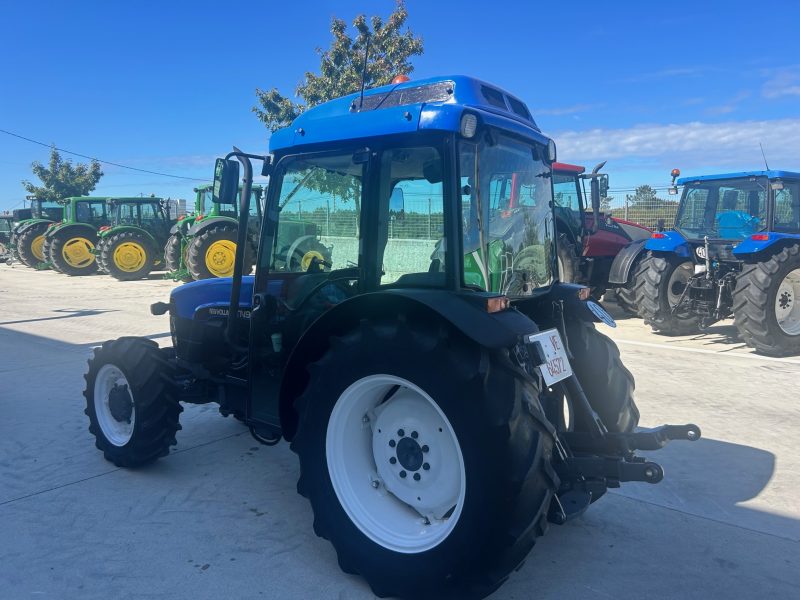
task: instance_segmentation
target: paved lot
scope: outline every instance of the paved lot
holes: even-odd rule
[[[169,344],[167,318],[148,315],[149,302],[166,299],[174,284],[157,279],[122,284],[104,276],[75,278],[0,264],[0,568],[0,598],[13,600],[27,598],[192,598],[372,598],[365,583],[340,572],[329,544],[313,535],[309,504],[294,491],[299,466],[285,443],[271,449],[255,443],[236,420],[221,418],[213,405],[186,407],[176,450],[151,467],[133,471],[116,469],[94,449],[83,411],[83,374],[91,346],[118,335],[144,335]],[[670,339],[650,334],[638,320],[628,319],[611,332],[637,380],[637,398],[644,425],[695,422],[703,428],[704,439],[696,443],[676,443],[652,456],[665,466],[667,477],[660,485],[632,484],[611,493],[581,519],[552,529],[494,598],[797,598],[800,585],[800,460],[797,455],[800,421],[797,393],[800,359],[760,359],[730,338],[733,326],[722,324],[705,335]]]

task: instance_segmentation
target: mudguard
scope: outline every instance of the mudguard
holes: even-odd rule
[[[104,239],[115,234],[129,231],[135,233],[144,235],[153,243],[154,247],[159,248],[160,246],[152,234],[145,230],[135,226],[117,226],[97,233],[101,239]]]
[[[691,257],[692,253],[686,240],[681,234],[676,231],[656,232],[650,239],[646,241],[645,248],[650,251],[659,252],[672,253],[682,257]]]
[[[318,359],[328,346],[330,336],[340,335],[357,326],[361,319],[378,318],[403,314],[422,314],[448,323],[468,338],[489,349],[510,348],[521,340],[522,336],[540,331],[537,324],[519,311],[512,309],[494,313],[487,312],[485,306],[487,298],[498,294],[472,293],[446,293],[440,290],[402,289],[393,289],[356,296],[340,303],[323,314],[306,330],[292,351],[284,369],[279,397],[279,408],[282,433],[287,440],[291,440],[297,428],[297,417],[292,403],[304,385],[307,377],[306,366]]]
[[[579,319],[585,322],[604,323],[611,327],[616,327],[614,320],[600,305],[592,300],[581,300],[579,296],[582,289],[587,289],[583,285],[568,283],[557,283],[552,286],[548,293],[526,299],[516,301],[515,305],[523,313],[527,315],[541,315],[542,319],[551,320],[554,315],[553,309],[554,305],[563,306],[564,312],[571,319]]]
[[[18,224],[12,231],[13,235],[17,236],[29,229],[40,224],[44,223],[48,225],[55,222],[45,219],[32,219],[22,223]]]
[[[230,224],[238,228],[238,221],[232,218],[223,216],[218,216],[216,217],[208,217],[194,223],[189,229],[187,233],[190,236],[196,236],[208,229],[221,224]]]
[[[734,256],[741,259],[746,259],[751,256],[768,249],[773,250],[777,250],[786,244],[800,244],[800,234],[790,234],[772,232],[768,233],[755,234],[745,239],[736,246],[733,250]]]
[[[628,283],[631,271],[634,264],[645,251],[645,245],[649,239],[645,238],[634,241],[622,248],[615,258],[610,269],[608,282],[615,286],[623,286]]]
[[[62,224],[49,228],[46,233],[46,237],[50,238],[62,231],[73,229],[77,232],[80,230],[84,231],[83,235],[90,234],[92,237],[97,236],[97,231],[95,227],[86,223],[65,223],[67,224]]]

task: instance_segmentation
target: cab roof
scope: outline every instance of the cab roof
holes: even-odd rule
[[[761,170],[757,171],[747,171],[722,174],[707,175],[688,177],[684,177],[677,180],[677,184],[681,185],[692,182],[703,181],[726,180],[741,178],[758,177],[765,177],[769,179],[800,179],[800,172],[796,172],[779,170]]]
[[[428,130],[459,131],[461,114],[466,108],[478,115],[480,120],[543,143],[549,140],[541,132],[524,102],[496,86],[473,77],[454,75],[415,80],[364,90],[363,105],[358,92],[310,108],[295,119],[291,126],[274,132],[270,139],[269,150],[273,153],[287,150],[293,147]]]

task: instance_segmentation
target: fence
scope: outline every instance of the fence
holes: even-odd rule
[[[645,198],[638,197],[628,194],[615,194],[602,200],[601,205],[604,212],[616,218],[628,220],[653,229],[657,228],[662,219],[665,229],[673,229],[680,199],[676,196],[665,199],[654,196]]]

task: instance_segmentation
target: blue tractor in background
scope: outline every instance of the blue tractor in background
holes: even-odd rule
[[[629,255],[643,253],[634,285],[639,313],[655,331],[668,335],[686,334],[704,329],[720,320],[732,317],[742,339],[759,353],[776,356],[800,353],[800,172],[765,170],[681,178],[677,182],[683,190],[674,230],[656,232],[641,248],[629,250],[627,259],[632,263]],[[673,172],[673,187],[678,173]]]
[[[364,576],[377,595],[410,598],[483,598],[501,585],[551,523],[565,523],[622,481],[659,482],[663,469],[633,452],[659,449],[672,439],[697,440],[701,432],[694,424],[639,430],[633,380],[612,340],[595,329],[595,322],[615,323],[583,286],[558,282],[552,175],[556,144],[542,134],[524,103],[510,93],[474,78],[457,76],[396,83],[315,106],[270,137],[270,158],[234,151],[216,163],[213,201],[234,203],[243,166],[233,277],[195,281],[173,289],[169,301],[152,305],[153,314],[169,314],[173,346],[162,348],[149,339],[125,337],[104,343],[90,360],[84,393],[90,430],[106,459],[121,467],[139,467],[169,453],[179,427],[181,403],[218,403],[223,414],[241,417],[257,440],[270,446],[286,438],[301,462],[297,490],[312,503],[315,533],[334,544],[342,570]],[[261,226],[255,276],[244,275],[252,185],[252,159],[262,160],[269,180]],[[286,245],[309,214],[326,220],[324,243],[336,251],[287,260]],[[521,204],[512,208],[494,206],[493,191],[516,185]],[[426,214],[441,216],[441,226],[403,229],[420,221],[420,209],[410,199],[423,195]]]

